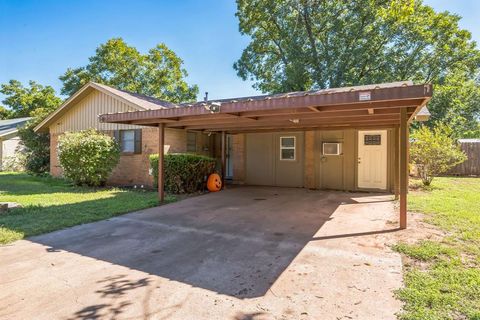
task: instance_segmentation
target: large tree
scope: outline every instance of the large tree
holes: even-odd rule
[[[479,65],[480,55],[468,31],[459,29],[458,22],[460,17],[447,12],[437,13],[430,7],[422,4],[421,0],[367,0],[361,1],[339,0],[326,1],[320,0],[237,0],[237,15],[239,19],[241,32],[251,37],[251,43],[244,49],[242,57],[233,65],[241,78],[255,80],[255,87],[265,92],[274,92],[334,87],[410,79],[420,82],[434,82],[443,77],[452,70],[460,68],[472,74]]]
[[[473,78],[466,76],[462,71],[456,71],[449,74],[436,85],[434,89],[434,95],[432,99],[428,104],[428,108],[432,114],[431,120],[428,123],[431,128],[438,122],[448,123],[453,130],[452,135],[455,138],[476,138],[480,137],[480,82],[478,76]]]
[[[49,113],[58,107],[62,100],[55,95],[55,90],[50,86],[44,86],[34,81],[29,81],[28,86],[24,86],[19,80],[10,80],[9,82],[1,85],[0,88],[0,93],[4,94],[5,98],[2,102],[7,108],[5,112],[2,112],[9,118],[14,118],[44,115]]]
[[[367,0],[361,1],[339,0],[237,0],[237,14],[241,33],[251,37],[251,42],[244,50],[241,57],[234,65],[240,78],[254,80],[254,87],[264,92],[272,93],[366,84],[403,80],[412,80],[418,83],[430,82],[435,85],[434,96],[431,109],[434,120],[450,121],[459,136],[478,134],[478,118],[480,111],[478,100],[479,84],[475,79],[480,63],[480,53],[469,32],[458,27],[459,16],[446,12],[437,13],[430,7],[423,4],[421,0]]]
[[[153,48],[146,54],[142,54],[134,47],[130,46],[120,38],[113,38],[102,44],[96,50],[95,55],[89,58],[89,62],[86,66],[73,69],[69,68],[60,78],[63,83],[62,94],[71,95],[89,81],[97,82],[113,86],[117,88],[174,102],[191,101],[196,99],[199,88],[195,85],[189,85],[184,81],[187,74],[186,70],[182,67],[183,61],[171,50],[164,44],[160,44]]]

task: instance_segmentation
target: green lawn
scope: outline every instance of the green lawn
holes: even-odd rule
[[[480,319],[480,178],[462,178],[440,177],[434,179],[432,187],[427,190],[412,191],[409,195],[409,210],[426,213],[429,222],[446,231],[447,235],[442,241],[422,241],[414,245],[398,244],[395,249],[411,258],[411,262],[406,267],[404,278],[406,287],[398,292],[398,297],[405,302],[404,311],[400,316],[401,319]]]
[[[22,208],[14,209],[0,215],[0,244],[5,244],[26,237],[40,234],[80,224],[104,219],[121,214],[157,205],[157,192],[125,190],[114,188],[96,190],[91,188],[72,186],[64,180],[45,177],[33,177],[25,174],[0,172],[0,202],[16,202],[21,204]],[[168,196],[166,201],[175,201],[174,196]]]

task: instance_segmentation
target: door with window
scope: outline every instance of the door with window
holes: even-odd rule
[[[378,130],[374,131],[358,131],[358,188],[375,189],[380,189],[385,190],[387,187],[387,130]]]
[[[276,186],[295,187],[303,187],[304,171],[303,173],[304,157],[304,136],[302,132],[297,132],[293,133],[281,133],[274,134],[275,154],[275,173],[274,177]]]
[[[294,132],[290,133],[252,133],[246,135],[246,183],[253,185],[279,186],[290,187],[303,187],[303,182],[304,176],[303,172],[304,158],[304,137],[303,132]]]

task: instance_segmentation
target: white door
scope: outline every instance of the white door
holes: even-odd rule
[[[385,190],[387,187],[387,130],[376,130],[374,131],[358,131],[358,188],[381,189]]]

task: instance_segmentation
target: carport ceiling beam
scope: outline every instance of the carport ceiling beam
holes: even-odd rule
[[[191,130],[200,129],[221,131],[226,130],[238,128],[252,128],[273,127],[282,128],[287,126],[292,127],[300,127],[312,125],[333,124],[367,123],[370,123],[378,121],[389,121],[393,124],[398,123],[399,119],[398,115],[386,115],[384,116],[378,116],[370,118],[359,117],[355,117],[348,119],[349,120],[340,118],[335,120],[331,119],[325,119],[321,121],[307,121],[307,120],[296,123],[287,120],[283,121],[264,121],[255,123],[219,124],[208,124],[191,126],[187,126],[184,128]]]
[[[311,114],[313,113],[305,114],[306,113],[298,114],[294,113],[288,114],[269,116],[265,115],[257,118],[258,122],[265,121],[271,122],[274,121],[286,121],[292,119],[297,119],[300,121],[322,119],[328,119],[332,120],[341,118],[346,120],[350,117],[361,117],[366,119],[372,116],[365,110],[354,110],[350,111],[346,111],[338,113],[321,113]],[[233,125],[243,123],[251,123],[251,121],[245,121],[241,119],[212,119],[208,121],[204,119],[194,120],[192,119],[188,121],[181,121],[166,125],[170,128],[200,125]],[[391,109],[379,109],[374,115],[399,115],[400,111],[400,108],[393,108]],[[414,108],[408,108],[408,113],[412,112],[416,109]]]

